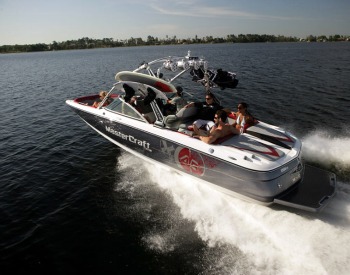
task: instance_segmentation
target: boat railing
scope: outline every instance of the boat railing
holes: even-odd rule
[[[174,73],[180,70],[176,75],[168,80],[170,83],[188,71],[193,69],[197,70],[201,68],[205,71],[208,69],[208,62],[204,58],[200,58],[196,57],[190,55],[190,50],[187,56],[179,57],[181,56],[170,56],[161,58],[148,62],[142,62],[138,68],[132,72],[139,72],[143,70],[147,71],[149,75],[156,77],[160,77],[161,73],[163,69],[170,71]],[[159,64],[160,62],[161,66],[157,68],[152,68],[154,64]]]

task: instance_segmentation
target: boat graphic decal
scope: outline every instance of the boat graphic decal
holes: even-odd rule
[[[275,138],[282,141],[289,142],[293,142],[293,141],[290,136],[289,136],[285,134],[283,134],[281,133],[282,136],[278,137],[276,136]]]
[[[230,145],[229,146],[239,149],[243,151],[248,151],[252,152],[259,153],[266,155],[277,158],[280,157],[280,156],[276,149],[271,146],[265,144],[259,143],[262,145],[270,151],[263,151],[256,149],[244,147],[242,147]]]
[[[204,174],[205,170],[204,162],[200,154],[187,148],[178,147],[175,152],[175,160],[178,166],[179,167],[183,169],[187,172],[191,174],[195,174],[201,176]]]
[[[105,126],[106,131],[116,136],[139,146],[144,148],[147,151],[152,152],[151,148],[150,150],[150,143],[144,140],[140,140],[131,135],[128,135],[116,130],[112,129],[111,127]]]
[[[165,140],[161,140],[160,143],[160,148],[162,153],[168,156],[169,159],[173,157],[175,149],[173,144],[169,145]]]
[[[205,167],[211,168],[212,169],[218,166],[219,164],[219,162],[217,160],[204,156],[204,159]]]

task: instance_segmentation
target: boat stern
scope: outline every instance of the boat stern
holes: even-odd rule
[[[283,205],[312,212],[318,212],[322,210],[336,193],[336,176],[334,173],[309,165],[305,165],[303,178],[295,185],[285,191],[278,196],[274,199],[274,203]]]

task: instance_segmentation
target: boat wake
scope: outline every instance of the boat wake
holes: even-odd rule
[[[339,169],[339,171],[335,171],[336,174],[345,172],[350,173],[350,151],[347,149],[350,148],[350,140],[349,135],[337,137],[332,137],[328,132],[317,130],[317,131],[310,133],[302,139],[303,147],[303,156],[306,160],[319,163],[325,165],[329,166],[334,165],[336,169]]]
[[[186,176],[162,169],[158,166],[145,163],[130,155],[124,153],[119,160],[124,166],[119,168],[122,174],[128,166],[139,167],[142,172],[131,178],[129,174],[125,175],[126,179],[118,188],[130,193],[144,196],[144,206],[137,208],[147,215],[156,215],[152,218],[166,225],[158,229],[152,228],[142,237],[147,248],[158,253],[166,253],[180,251],[184,253],[193,245],[194,239],[208,247],[206,251],[201,250],[201,264],[205,274],[230,274],[240,273],[269,274],[346,274],[350,268],[350,249],[346,244],[350,243],[350,184],[346,182],[339,182],[340,187],[335,198],[324,211],[318,214],[291,211],[280,207],[276,209],[247,202],[226,196]],[[338,141],[328,139],[320,135],[305,137],[307,158],[316,157],[320,162],[324,155],[329,159],[329,154],[313,147],[315,138],[328,152],[332,152],[332,161],[348,167],[350,157],[343,154],[339,159],[334,151],[348,144],[349,140],[345,139]],[[149,209],[153,198],[153,204],[159,203],[164,205],[164,200],[170,200],[165,208],[167,215],[162,212],[155,212],[151,213],[144,209]],[[188,233],[190,227],[193,234]],[[142,187],[137,187],[142,181]]]

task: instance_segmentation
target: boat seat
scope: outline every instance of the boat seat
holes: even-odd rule
[[[136,100],[135,103],[136,108],[140,113],[145,114],[152,112],[153,112],[153,110],[150,104],[145,104],[144,99],[140,99],[142,100]]]
[[[178,112],[174,115],[168,115],[168,116],[164,118],[164,121],[165,127],[175,130],[178,130],[180,126],[180,125],[185,124],[193,120],[193,119],[196,115],[198,111],[198,108],[194,107],[191,107],[187,108],[183,108]],[[185,129],[188,126],[184,126]]]
[[[152,112],[146,113],[143,114],[143,116],[148,122],[152,124],[156,121],[156,117],[153,111]]]
[[[135,91],[132,87],[125,83],[123,84],[123,88],[125,92],[125,96],[124,98],[125,102],[129,102],[131,98],[135,95]]]

